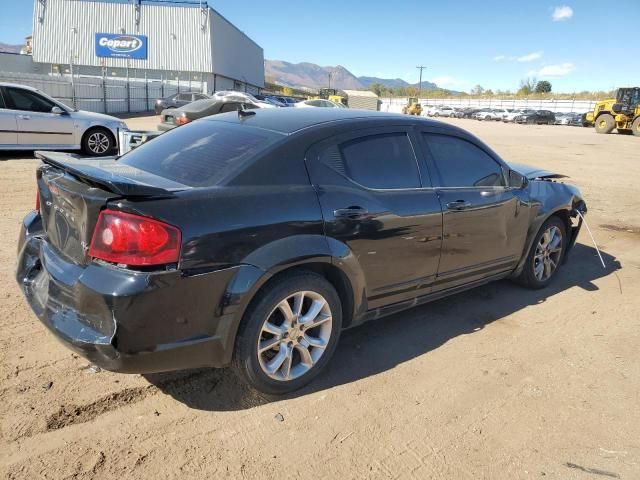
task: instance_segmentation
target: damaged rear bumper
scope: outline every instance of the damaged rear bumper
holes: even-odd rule
[[[44,325],[65,345],[90,361],[107,370],[125,373],[147,373],[207,366],[222,367],[230,363],[238,321],[233,314],[222,314],[222,305],[227,285],[239,267],[186,277],[180,271],[142,272],[128,270],[94,262],[87,265],[79,265],[67,260],[56,252],[42,236],[39,215],[34,211],[26,217],[21,228],[16,278],[32,309]]]

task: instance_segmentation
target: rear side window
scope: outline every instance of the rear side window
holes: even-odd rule
[[[10,87],[5,88],[5,93],[7,97],[7,103],[12,104],[14,109],[23,111],[44,112],[51,112],[51,110],[55,105],[54,103],[34,92],[27,90]]]
[[[425,140],[428,144],[440,177],[440,187],[469,187],[504,186],[504,180],[501,166],[479,147],[465,140],[455,137],[437,134],[423,134]]]
[[[408,137],[405,133],[390,133],[363,137],[341,144],[338,148],[342,164],[337,167],[338,171],[342,168],[344,174],[359,184],[369,188],[380,189],[420,188],[419,174],[412,146]],[[329,155],[335,166],[337,151],[334,150],[334,156]]]
[[[244,126],[212,121],[197,121],[165,133],[122,156],[119,162],[186,185],[197,187],[205,187],[217,185],[224,185],[255,160],[258,155],[283,136],[275,133]]]

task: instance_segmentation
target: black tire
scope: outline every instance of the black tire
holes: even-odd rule
[[[236,338],[233,365],[234,370],[248,385],[261,392],[268,394],[282,395],[301,388],[313,380],[326,367],[336,348],[342,326],[342,308],[340,299],[335,289],[325,278],[312,272],[298,271],[278,278],[257,294],[245,313]],[[313,292],[322,296],[326,301],[330,309],[332,321],[330,337],[323,352],[314,365],[299,377],[289,380],[279,380],[272,378],[264,371],[259,358],[258,346],[266,320],[271,318],[280,303],[297,292]]]
[[[553,279],[557,273],[563,261],[568,241],[566,230],[566,226],[562,220],[556,216],[552,216],[543,223],[533,242],[530,250],[527,255],[523,269],[519,276],[515,280],[520,284],[531,289],[540,289],[546,287]],[[556,265],[548,278],[540,279],[536,276],[535,270],[537,265],[536,258],[537,248],[544,234],[552,227],[557,227],[558,231],[561,235],[560,253],[555,260]]]
[[[81,145],[83,153],[90,156],[104,156],[111,155],[115,149],[116,145],[115,139],[112,133],[108,129],[99,127],[100,128],[92,128],[85,133],[82,139],[82,145]]]
[[[640,136],[640,117],[639,115],[632,123],[632,131],[635,136]]]
[[[608,134],[612,132],[616,125],[615,120],[613,116],[609,114],[601,114],[595,121],[595,129],[597,133],[602,134]]]

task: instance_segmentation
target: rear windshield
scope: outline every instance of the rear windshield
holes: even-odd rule
[[[203,120],[182,126],[161,135],[120,157],[119,162],[162,177],[193,187],[204,187],[226,184],[255,159],[257,154],[284,137],[280,134],[245,126],[207,120]]]

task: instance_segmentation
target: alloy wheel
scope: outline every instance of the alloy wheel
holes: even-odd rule
[[[558,226],[552,225],[541,236],[537,245],[533,260],[534,275],[538,281],[545,281],[550,278],[558,267],[562,251],[563,244],[563,236]]]
[[[90,151],[95,154],[105,154],[112,144],[108,136],[103,132],[94,132],[89,135],[87,142],[87,145]]]
[[[257,348],[257,353],[260,366],[265,374],[272,379],[280,381],[289,381],[300,377],[309,371],[320,359],[323,355],[331,337],[332,325],[332,314],[327,300],[317,292],[309,291],[298,291],[279,302],[263,323],[258,339]]]

